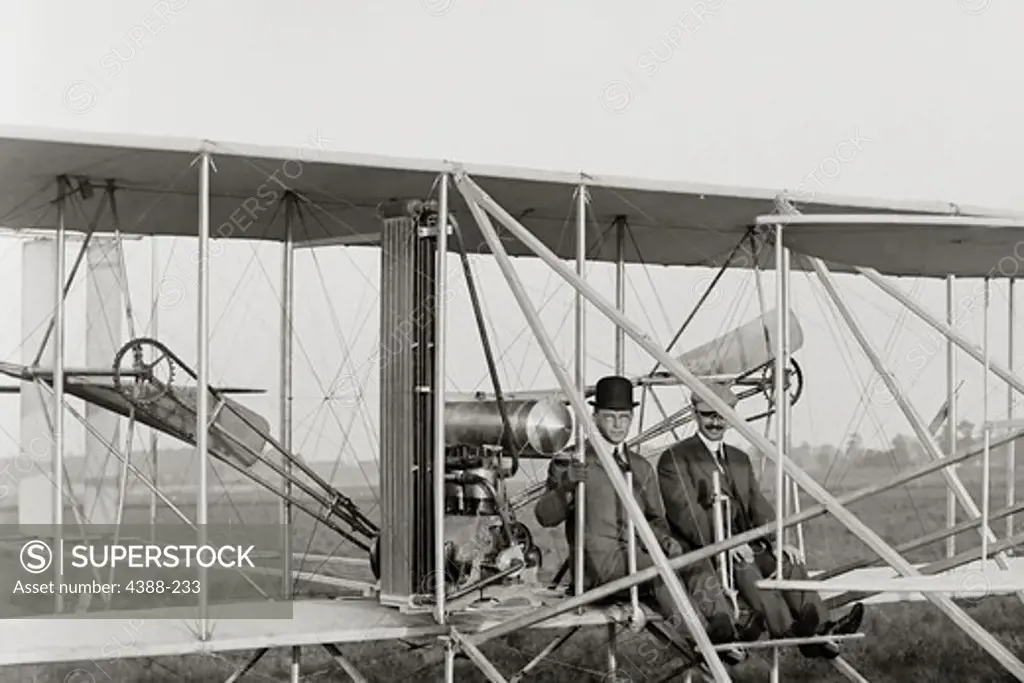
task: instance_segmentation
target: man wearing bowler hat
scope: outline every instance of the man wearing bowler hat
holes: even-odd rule
[[[586,459],[583,465],[574,461],[552,460],[548,470],[547,490],[536,505],[535,515],[543,527],[553,527],[563,523],[571,554],[574,559],[575,518],[573,501],[577,482],[585,481],[584,589],[588,589],[628,575],[628,516],[592,444],[586,443]],[[623,474],[633,472],[633,496],[648,521],[662,549],[669,558],[680,555],[683,548],[671,533],[654,470],[650,463],[623,443],[631,428],[635,406],[632,381],[622,376],[607,376],[598,381],[595,390],[593,419],[599,436],[605,443]],[[640,587],[640,595],[682,635],[687,629],[664,580],[660,576]],[[708,635],[714,644],[729,642],[733,636],[731,619],[726,615],[708,612]],[[641,570],[654,566],[653,560],[639,539],[636,545],[636,568]],[[736,663],[742,657],[738,652],[729,651],[719,654],[726,663]],[[698,599],[695,606],[704,614],[704,601]]]
[[[723,441],[728,425],[722,415],[695,392],[690,399],[698,433],[666,449],[659,458],[657,473],[670,527],[688,553],[715,542],[711,499],[713,472],[718,472],[723,493],[731,499],[733,520],[725,520],[735,534],[768,524],[775,520],[775,511],[760,491],[749,456],[742,450]],[[831,621],[819,595],[813,592],[759,590],[755,582],[776,572],[777,564],[771,533],[762,538],[732,550],[734,584],[739,595],[753,611],[755,624],[751,634],[755,638],[764,624],[773,638],[805,637],[854,633],[860,627],[864,607],[859,603],[838,621]],[[808,577],[798,550],[787,545],[784,550],[783,575],[788,579],[804,580]],[[839,651],[835,644],[804,644],[798,649],[807,657],[835,658]],[[737,397],[727,385],[713,382],[709,388],[732,409],[737,403]],[[715,584],[707,593],[725,595],[708,559],[700,572]],[[720,598],[714,602],[717,610],[733,612]]]

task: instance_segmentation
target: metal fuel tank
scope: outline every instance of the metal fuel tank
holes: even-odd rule
[[[519,447],[521,454],[528,457],[532,454],[550,456],[560,452],[567,446],[573,435],[573,413],[559,398],[504,401],[514,441]],[[445,413],[446,445],[475,447],[500,444],[503,425],[497,401],[470,401],[447,402]]]

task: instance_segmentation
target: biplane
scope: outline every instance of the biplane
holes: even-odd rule
[[[292,680],[299,680],[301,647],[324,646],[354,681],[366,680],[342,649],[347,642],[419,641],[442,648],[446,680],[453,681],[456,659],[467,658],[491,681],[521,680],[583,626],[607,628],[609,680],[616,680],[615,635],[633,627],[664,638],[657,615],[636,603],[636,587],[659,576],[667,582],[687,623],[683,675],[729,682],[730,674],[711,643],[675,571],[769,534],[781,540],[809,521],[829,514],[867,546],[885,566],[853,565],[819,571],[808,583],[765,579],[763,589],[831,591],[830,607],[881,594],[928,600],[1018,680],[1024,681],[1024,662],[968,615],[953,599],[963,587],[954,570],[975,564],[990,577],[987,590],[1024,596],[1024,575],[1007,552],[1021,539],[996,537],[990,522],[1017,509],[992,510],[987,487],[979,508],[952,466],[980,456],[988,478],[991,450],[1024,435],[1024,424],[986,419],[984,448],[964,449],[939,442],[939,426],[955,412],[952,386],[941,416],[928,425],[903,395],[837,289],[834,273],[860,274],[899,302],[1013,390],[1024,394],[1024,381],[964,334],[926,311],[886,277],[991,278],[1011,276],[998,267],[1024,235],[1024,215],[957,205],[818,196],[797,201],[786,192],[323,152],[309,160],[294,150],[193,140],[9,127],[0,130],[0,225],[16,234],[34,236],[32,267],[49,266],[51,284],[21,294],[41,324],[21,362],[0,365],[22,402],[22,443],[41,434],[54,443],[43,488],[23,481],[18,503],[60,529],[73,488],[64,468],[65,414],[71,412],[123,465],[122,479],[133,475],[167,506],[174,504],[91,420],[71,411],[66,397],[76,397],[100,413],[137,423],[196,448],[199,463],[196,519],[179,514],[202,538],[208,518],[211,461],[219,462],[280,499],[284,523],[307,514],[355,552],[349,561],[371,575],[361,580],[312,576],[335,594],[307,598],[292,592],[298,570],[287,536],[282,545],[284,593],[292,618],[259,620],[212,614],[201,596],[197,629],[184,613],[74,613],[0,621],[0,665],[101,659],[112,634],[146,620],[121,658],[251,651],[228,680],[239,680],[272,648],[292,648]],[[538,579],[543,558],[523,512],[544,486],[508,489],[524,460],[582,457],[582,443],[595,437],[586,409],[585,310],[596,311],[615,325],[615,371],[625,375],[624,348],[628,338],[651,357],[652,369],[632,378],[645,400],[659,407],[662,419],[641,427],[630,442],[638,446],[681,429],[693,418],[685,407],[670,413],[657,400],[659,390],[681,388],[706,400],[775,470],[775,524],[721,537],[698,551],[667,559],[617,469],[607,467],[636,537],[657,566],[573,595]],[[377,363],[380,389],[380,513],[375,519],[294,451],[291,431],[295,250],[353,247],[376,246],[380,260],[380,339],[399,339]],[[792,270],[814,273],[919,438],[929,459],[899,476],[834,496],[789,457],[792,408],[803,396],[804,372],[794,356],[808,340],[789,304],[788,283]],[[66,295],[82,257],[68,270],[64,253],[69,235],[77,235],[84,253],[105,213],[114,225],[113,240],[146,235],[197,238],[197,358],[188,361],[157,336],[132,336],[87,368],[65,365]],[[244,402],[246,389],[212,386],[209,353],[211,245],[218,240],[259,240],[283,245],[280,423],[277,429]],[[715,277],[666,348],[626,314],[623,275],[626,263],[689,268],[713,264],[775,274],[774,307],[761,295],[761,314],[706,344],[681,352],[676,343],[719,279]],[[849,505],[932,473],[941,473],[968,518],[916,545],[971,528],[981,533],[982,546],[928,565],[911,564],[903,555],[915,545],[892,546],[850,511]],[[559,384],[544,390],[502,387],[469,256],[495,260]],[[461,264],[491,382],[490,391],[456,393],[446,387],[451,260]],[[516,272],[513,258],[537,258],[576,293],[573,371],[569,370]],[[523,629],[568,629],[518,673],[501,672],[480,650],[482,644]],[[616,300],[604,297],[585,280],[585,264],[596,261],[616,264]],[[486,520],[482,542],[452,540],[453,518]],[[708,388],[711,381],[730,383],[754,413],[742,416]],[[743,646],[772,652],[773,679],[780,677],[780,651],[800,642],[764,641]],[[849,680],[865,679],[841,656],[831,662]],[[800,510],[796,489],[816,503]],[[72,221],[72,206],[92,219]],[[612,455],[596,448],[606,467]]]

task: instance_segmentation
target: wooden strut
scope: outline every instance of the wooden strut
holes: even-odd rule
[[[454,642],[478,668],[488,679],[492,683],[508,683],[500,672],[478,648],[467,640],[453,627],[450,631],[450,637]]]
[[[354,683],[368,683],[368,681],[349,660],[345,657],[336,644],[332,643],[323,643],[322,647],[326,650],[338,665]],[[240,662],[230,676],[226,679],[224,683],[236,683],[247,673],[268,653],[270,648],[261,648],[253,652],[249,658]]]
[[[531,671],[549,656],[553,654],[559,649],[574,635],[581,630],[581,626],[574,626],[569,630],[554,639],[547,645],[529,662],[525,665],[515,674],[509,678],[509,683],[518,683]]]
[[[269,650],[269,648],[262,648],[257,650],[247,659],[239,663],[234,671],[225,681],[225,683],[235,683],[243,676],[250,671]]]

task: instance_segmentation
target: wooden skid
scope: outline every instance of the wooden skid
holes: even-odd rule
[[[891,567],[875,567],[859,569],[822,581],[813,579],[800,581],[792,580],[781,581],[765,579],[757,582],[758,587],[768,590],[799,591],[816,591],[826,598],[850,591],[877,591],[881,594],[873,597],[868,601],[878,603],[922,600],[924,593],[950,593],[954,598],[976,599],[999,594],[1015,593],[1024,590],[1024,558],[1008,558],[1010,570],[1003,570],[990,558],[985,564],[976,561],[939,574],[914,577],[897,576]]]
[[[251,618],[218,618],[216,608],[211,613],[211,637],[204,642],[199,640],[196,629],[196,607],[131,612],[109,612],[101,619],[70,615],[55,617],[0,620],[0,666],[110,659],[115,651],[117,658],[155,657],[335,643],[369,642],[446,635],[449,628],[435,624],[430,613],[405,613],[371,599],[354,598],[335,600],[301,600],[292,602],[292,619],[252,618],[266,602],[238,604],[230,613]],[[502,621],[536,608],[535,606],[488,608],[452,613],[450,626],[464,633],[478,632],[493,627]],[[569,613],[540,624],[536,628],[551,629],[605,625],[624,621],[630,613],[627,605],[589,609],[582,614]]]
[[[796,647],[813,644],[834,643],[862,639],[866,636],[863,632],[850,634],[822,636],[814,636],[803,638],[788,638],[772,639],[749,642],[739,642],[714,646],[715,650],[720,652],[735,648],[739,648],[747,650],[755,650],[775,648]]]

